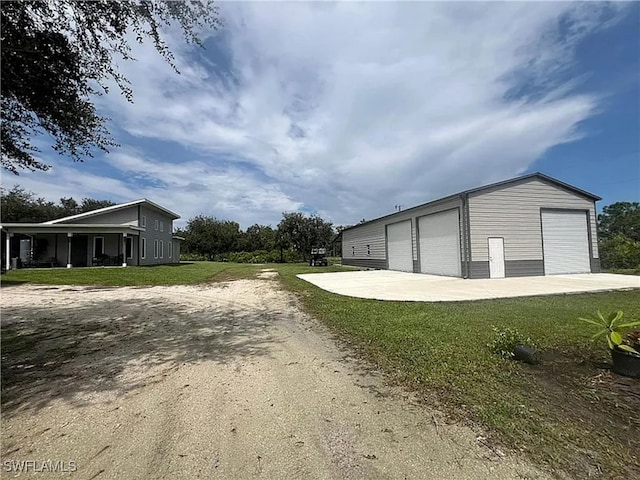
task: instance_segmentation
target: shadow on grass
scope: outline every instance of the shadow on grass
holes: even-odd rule
[[[161,382],[169,372],[183,365],[210,361],[222,364],[268,354],[277,341],[267,333],[267,316],[259,312],[252,313],[230,305],[219,308],[186,311],[186,307],[150,299],[131,299],[99,302],[52,310],[40,307],[4,308],[2,322],[2,415],[11,416],[20,412],[37,412],[60,398],[75,406],[82,406],[95,392],[119,396],[153,383]]]
[[[18,280],[5,280],[3,277],[0,281],[0,288],[6,288],[13,287],[21,285],[28,283],[28,281]]]

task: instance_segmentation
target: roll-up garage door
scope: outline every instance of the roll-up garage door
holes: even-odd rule
[[[590,266],[587,223],[586,211],[543,211],[542,216],[543,244],[545,275],[577,273],[587,273],[591,271]]]
[[[418,225],[420,253],[420,271],[424,273],[448,276],[461,276],[460,234],[459,229],[459,209],[454,209],[418,218]]]
[[[387,248],[389,269],[409,272],[413,272],[412,244],[411,227],[411,221],[409,220],[389,225],[387,225]]]

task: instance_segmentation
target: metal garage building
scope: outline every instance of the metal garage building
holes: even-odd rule
[[[595,204],[599,197],[540,173],[535,173],[513,179],[466,191],[373,220],[345,229],[342,233],[342,263],[347,265],[469,278],[492,278],[600,272]]]

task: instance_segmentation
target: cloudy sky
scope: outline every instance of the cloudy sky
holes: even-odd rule
[[[150,45],[135,49],[137,61],[119,64],[134,88],[134,103],[129,104],[116,92],[97,100],[101,113],[111,118],[109,127],[121,147],[79,165],[44,148],[42,158],[54,166],[49,172],[21,173],[19,177],[3,172],[3,188],[18,184],[52,201],[64,196],[110,199],[117,202],[146,197],[188,218],[201,213],[240,222],[243,229],[254,223],[277,224],[284,210],[317,213],[337,224],[349,224],[393,212],[395,205],[411,206],[465,189],[538,170],[604,197],[600,206],[620,200],[640,201],[640,3],[396,3],[226,3],[219,6],[224,29],[206,33],[205,50],[190,46],[168,33],[181,75],[176,75]]]

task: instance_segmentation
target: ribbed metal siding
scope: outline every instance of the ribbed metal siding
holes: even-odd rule
[[[580,209],[589,211],[593,257],[598,258],[596,227],[595,206],[593,201],[557,186],[546,183],[539,179],[532,179],[525,182],[476,193],[470,196],[469,201],[471,240],[471,261],[488,261],[487,237],[503,237],[505,241],[505,262],[524,260],[543,260],[541,225],[540,220],[540,208]]]
[[[402,211],[390,216],[344,231],[342,237],[342,260],[361,260],[366,262],[358,264],[377,268],[380,263],[376,260],[382,260],[386,263],[385,236],[386,225],[405,220],[412,220],[412,239],[413,259],[416,266],[415,271],[418,271],[417,265],[418,255],[416,231],[417,231],[417,218],[428,214],[463,206],[461,199],[457,198],[424,207]],[[367,255],[367,244],[371,253]]]
[[[396,270],[408,272],[413,272],[412,224],[411,220],[401,222],[387,225],[387,242],[388,268],[391,270]]]
[[[543,245],[545,274],[550,275],[556,274],[589,273],[591,269],[589,253],[586,211],[546,211],[542,210],[542,217]]]
[[[455,209],[425,216],[418,218],[418,229],[420,265],[420,273],[450,276],[461,276],[460,225],[459,209]]]
[[[342,257],[345,264],[347,260],[371,261],[371,265],[360,263],[359,266],[370,266],[373,268],[381,262],[386,266],[385,240],[385,226],[381,223],[374,223],[342,232]]]

